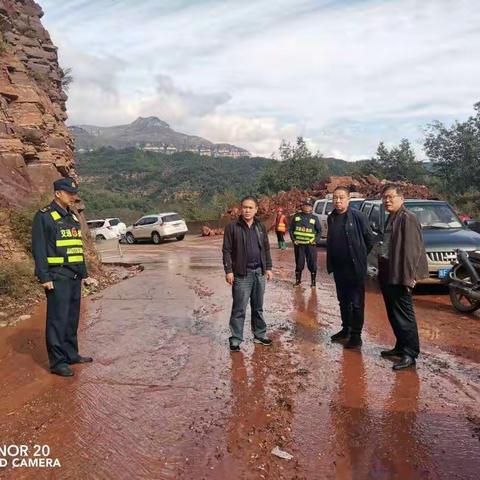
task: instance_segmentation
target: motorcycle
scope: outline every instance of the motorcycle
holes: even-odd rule
[[[450,273],[449,292],[452,304],[457,311],[464,313],[470,313],[474,312],[480,308],[480,252],[472,252],[468,253],[459,249],[457,252],[457,258]]]

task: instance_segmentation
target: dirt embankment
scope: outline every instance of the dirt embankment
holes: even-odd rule
[[[366,198],[378,198],[383,187],[389,182],[385,179],[381,180],[372,175],[366,176],[332,176],[323,181],[315,183],[309,189],[305,190],[294,189],[289,191],[282,192],[270,197],[261,197],[259,200],[258,216],[271,228],[273,224],[273,219],[278,209],[282,208],[287,216],[293,215],[298,209],[304,199],[308,198],[312,200],[320,199],[331,193],[339,186],[347,187],[351,192],[355,192]],[[424,185],[419,185],[406,182],[396,182],[402,189],[406,198],[433,199],[438,198],[437,194]],[[232,220],[236,218],[240,215],[240,205],[234,205],[227,210],[223,215],[222,220]],[[202,236],[220,235],[223,233],[223,229],[211,229],[205,226],[202,230]]]

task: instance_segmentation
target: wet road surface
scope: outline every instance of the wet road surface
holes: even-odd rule
[[[464,316],[454,312],[443,289],[429,288],[416,294],[415,302],[423,351],[417,370],[393,373],[390,361],[380,358],[379,351],[394,344],[380,294],[372,283],[367,294],[364,345],[361,352],[344,350],[341,344],[332,344],[328,337],[339,328],[340,322],[333,281],[324,271],[324,251],[320,248],[318,288],[292,288],[293,252],[273,250],[275,280],[267,286],[265,312],[274,346],[254,345],[248,327],[241,354],[228,352],[228,320],[232,294],[224,281],[220,252],[221,239],[188,238],[182,242],[169,242],[159,246],[144,244],[124,247],[124,262],[143,262],[145,271],[102,292],[96,299],[85,302],[80,335],[81,353],[94,356],[95,363],[75,367],[76,377],[65,379],[48,374],[41,306],[29,321],[0,330],[0,415],[2,421],[0,445],[49,445],[51,458],[59,458],[61,468],[0,468],[0,478],[55,479],[477,479],[480,471],[480,315]],[[270,454],[275,445],[294,456],[290,462]]]

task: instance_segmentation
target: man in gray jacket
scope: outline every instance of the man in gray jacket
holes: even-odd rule
[[[425,249],[420,225],[415,215],[405,208],[403,194],[399,186],[392,184],[387,184],[382,191],[382,199],[385,209],[389,214],[385,229],[383,242],[380,247],[378,263],[380,284],[389,320],[396,338],[396,344],[393,349],[380,352],[383,357],[400,357],[401,361],[393,366],[393,370],[399,370],[414,366],[420,350],[418,332],[412,298],[412,292],[417,280],[428,277],[428,267]]]

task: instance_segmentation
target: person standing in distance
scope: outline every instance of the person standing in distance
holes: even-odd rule
[[[385,228],[383,241],[380,246],[378,262],[379,268],[379,279],[389,321],[396,338],[396,344],[393,349],[380,352],[383,357],[400,357],[401,361],[393,366],[393,370],[399,370],[414,366],[420,350],[418,332],[415,314],[413,306],[412,292],[417,280],[428,277],[428,266],[425,248],[420,224],[415,214],[405,208],[403,193],[398,185],[388,184],[382,189],[382,199],[385,210],[389,213]]]
[[[251,308],[251,326],[255,343],[269,346],[273,341],[266,336],[267,328],[263,313],[263,309],[265,286],[265,280],[269,281],[273,278],[272,265],[268,235],[265,227],[255,216],[258,210],[257,200],[250,195],[241,200],[241,216],[226,227],[223,242],[223,262],[227,283],[232,286],[233,301],[229,325],[231,333],[229,340],[231,352],[240,352],[240,345],[243,341],[243,333],[247,306],[250,301]]]
[[[327,270],[329,274],[333,272],[340,309],[342,322],[342,329],[331,337],[331,341],[349,339],[344,348],[354,348],[362,345],[361,335],[364,322],[365,284],[365,279],[367,275],[367,257],[374,244],[373,234],[366,216],[358,210],[349,207],[350,197],[349,191],[346,187],[338,186],[333,193],[333,203],[334,209],[327,219],[328,226],[327,241]]]
[[[78,219],[71,209],[76,201],[77,185],[72,178],[67,177],[54,182],[54,200],[47,206],[38,211],[33,219],[32,236],[32,251],[35,262],[35,274],[45,290],[47,300],[46,329],[46,342],[51,373],[66,377],[75,375],[69,365],[92,362],[92,358],[81,356],[78,351],[77,331],[79,322],[82,279],[88,277],[84,257],[81,228]]]
[[[278,248],[283,250],[287,248],[284,236],[287,229],[287,220],[282,208],[278,208],[275,220],[275,230],[277,237],[278,244]]]
[[[313,207],[310,200],[305,200],[302,204],[301,211],[294,214],[290,222],[289,234],[294,244],[295,262],[295,281],[294,286],[299,286],[301,283],[302,273],[305,266],[306,259],[308,269],[311,274],[311,287],[316,287],[317,263],[317,254],[316,245],[321,235],[321,226],[317,217],[312,213]]]

